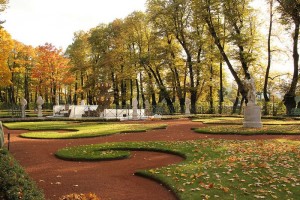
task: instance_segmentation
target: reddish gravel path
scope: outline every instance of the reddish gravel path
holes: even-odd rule
[[[256,139],[268,139],[283,138],[300,140],[300,136],[272,136],[260,135],[256,136],[220,135],[195,134],[191,129],[203,125],[198,122],[192,122],[187,119],[182,119],[178,120],[154,121],[120,122],[123,123],[152,123],[169,124],[167,129],[136,133],[118,134],[104,137],[80,139],[58,140],[42,140],[24,139],[17,136],[24,131],[16,130],[14,131],[10,130],[11,136],[11,140],[10,151],[34,180],[38,183],[39,187],[43,189],[47,199],[52,200],[56,200],[63,195],[73,193],[87,193],[91,192],[95,193],[103,200],[175,200],[176,198],[170,191],[158,183],[145,178],[133,175],[136,170],[143,169],[148,169],[167,165],[173,163],[180,162],[182,158],[172,155],[154,152],[132,152],[132,158],[128,159],[113,161],[89,162],[78,162],[64,161],[56,158],[53,153],[59,149],[64,147],[85,144],[90,144],[110,142],[137,141],[179,141],[210,138],[239,139],[239,140]],[[4,133],[7,133],[7,128]]]

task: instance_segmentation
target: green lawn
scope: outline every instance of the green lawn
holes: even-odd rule
[[[198,133],[217,134],[226,134],[247,135],[261,135],[265,134],[272,135],[300,135],[300,132],[299,125],[265,125],[261,128],[245,128],[241,125],[217,125],[211,126],[213,125],[209,125],[204,127],[199,128],[195,128],[194,131]]]
[[[214,124],[233,125],[239,125],[243,124],[243,118],[239,117],[210,117],[212,118],[207,118],[193,119],[194,122],[201,122],[205,124]],[[262,118],[262,121],[263,125],[300,125],[300,120],[296,120],[288,119],[284,120],[272,119],[266,119]]]
[[[299,169],[300,157],[300,142],[283,140],[253,141],[217,140],[208,139],[210,140],[203,140],[180,142],[141,142],[100,144],[74,147],[62,149],[56,152],[56,156],[64,159],[73,160],[95,160],[118,159],[131,156],[126,150],[136,150],[159,151],[180,155],[186,159],[182,162],[160,168],[138,171],[137,174],[155,179],[164,184],[174,192],[182,200],[209,199],[223,199],[227,200],[238,199],[248,200],[259,199],[298,199],[300,195],[300,173]]]
[[[78,122],[45,121],[41,122],[20,122],[6,123],[4,124],[7,128],[12,129],[25,129],[30,131],[21,135],[21,137],[29,138],[50,139],[65,139],[78,138],[95,137],[127,132],[141,132],[153,129],[166,128],[166,125],[162,124],[157,124],[153,125],[151,124],[133,124],[111,123],[106,123],[84,122],[80,123]]]
[[[295,120],[287,119],[283,120],[273,119],[262,119],[263,127],[261,128],[243,128],[243,118],[237,117],[215,117],[211,118],[205,118],[192,120],[196,122],[201,122],[207,125],[193,130],[198,133],[219,134],[232,134],[247,135],[270,134],[278,134],[299,135],[300,133],[299,124],[300,126],[300,120]]]

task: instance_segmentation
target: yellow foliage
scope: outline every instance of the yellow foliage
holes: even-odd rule
[[[2,28],[1,30],[0,28],[0,86],[7,86],[11,84],[11,73],[9,68],[7,64],[10,53],[12,51],[13,45],[13,41],[9,33],[7,32]]]
[[[66,195],[59,198],[59,200],[99,200],[101,199],[97,197],[94,193],[82,194],[73,193],[73,194]]]

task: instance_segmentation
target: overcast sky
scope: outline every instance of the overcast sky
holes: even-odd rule
[[[51,43],[57,47],[62,47],[64,50],[72,41],[74,32],[81,30],[87,31],[101,23],[108,23],[117,18],[124,18],[135,10],[145,11],[145,4],[146,0],[9,0],[9,7],[2,16],[6,21],[3,25],[7,31],[11,34],[14,39],[27,45],[37,46],[45,44],[46,42]]]

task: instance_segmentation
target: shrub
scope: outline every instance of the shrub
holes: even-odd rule
[[[39,190],[34,182],[33,182],[25,171],[9,153],[6,149],[0,149],[0,186],[1,184],[0,191],[0,199],[9,200],[16,200],[20,199],[25,200],[44,200],[44,194]]]

